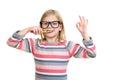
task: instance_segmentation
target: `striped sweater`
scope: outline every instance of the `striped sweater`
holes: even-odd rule
[[[95,50],[95,45],[93,43],[92,39],[88,41],[83,40],[83,44],[85,45],[85,48],[83,47],[79,44],[75,43],[71,41],[66,41],[68,40],[61,42],[54,43],[46,42],[41,42],[41,44],[39,38],[35,39],[31,38],[24,38],[24,36],[19,35],[16,33],[15,33],[8,39],[7,43],[9,46],[22,50],[23,50],[27,52],[32,53],[34,57],[36,69],[35,76],[35,80],[67,80],[67,76],[66,71],[67,65],[69,61],[69,60],[72,56],[76,58],[92,58],[96,57]]]

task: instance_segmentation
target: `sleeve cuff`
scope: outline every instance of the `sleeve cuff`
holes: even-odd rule
[[[22,38],[25,36],[21,35],[18,35],[19,30],[17,31],[14,33],[13,33],[12,37],[18,40],[24,39]]]
[[[84,40],[83,38],[83,44],[86,46],[92,46],[93,45],[93,41],[91,36],[90,38],[89,36],[90,40]]]

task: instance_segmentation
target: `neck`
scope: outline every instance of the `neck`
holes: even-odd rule
[[[58,42],[60,40],[56,37],[54,38],[46,38],[46,41],[49,42]]]

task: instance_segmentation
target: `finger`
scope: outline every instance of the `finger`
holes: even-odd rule
[[[76,27],[79,27],[79,22],[77,22],[76,25]]]
[[[32,30],[29,32],[34,33],[34,31]]]
[[[30,27],[30,31],[28,32],[34,33],[33,27]]]
[[[38,35],[41,34],[41,31],[39,27],[37,30],[37,33]]]
[[[80,28],[80,24],[79,21],[76,25],[76,29],[77,28],[79,32],[81,32]]]
[[[38,29],[37,33],[40,34],[40,30]]]
[[[82,18],[83,22],[87,21],[85,19],[83,15]]]
[[[38,35],[39,34],[39,30],[37,28],[36,30],[36,35]]]
[[[35,28],[34,33],[36,36],[36,30]]]
[[[42,34],[42,27],[41,29],[39,25],[37,28],[38,32],[38,34]]]
[[[83,16],[79,16],[80,22],[85,22],[85,18]]]
[[[84,16],[79,16],[80,21],[82,22],[86,22],[87,20],[87,18],[86,20]]]
[[[38,25],[37,27],[36,25],[35,31],[36,35],[39,33]]]
[[[80,25],[79,21],[76,25],[76,26],[79,31]]]
[[[41,34],[42,31],[39,27],[38,30],[38,34]]]
[[[82,19],[80,15],[79,18],[82,23]]]
[[[38,33],[38,28],[36,26],[35,31],[35,35],[39,34]]]
[[[38,34],[41,34],[42,32],[42,28],[41,30],[40,26],[38,26]]]

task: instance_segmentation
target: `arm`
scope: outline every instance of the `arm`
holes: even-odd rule
[[[31,38],[25,38],[24,40],[24,37],[27,33],[32,31],[34,34],[39,34],[40,32],[40,31],[39,27],[30,27],[26,28],[22,30],[16,32],[10,37],[9,38],[7,41],[7,44],[12,47],[15,48],[29,52],[31,52],[31,41],[33,44],[34,40]]]
[[[71,55],[69,56],[74,56],[76,58],[95,58],[96,56],[96,47],[93,43],[93,41],[91,37],[90,40],[83,40],[83,44],[86,46],[84,47],[79,44],[75,43],[71,41],[68,42],[67,47],[69,51],[69,52]]]
[[[90,58],[88,57],[92,58],[96,57],[96,48],[94,44],[93,45],[93,41],[91,37],[90,38],[87,32],[87,30],[88,20],[83,17],[84,16],[79,16],[80,21],[76,24],[76,26],[78,30],[81,34],[83,38],[83,43],[85,46],[86,47],[82,47],[81,45],[73,43],[73,42],[70,43],[71,47],[69,47],[69,51],[70,49],[72,56],[73,54],[75,58],[76,57],[79,58],[77,57]]]

